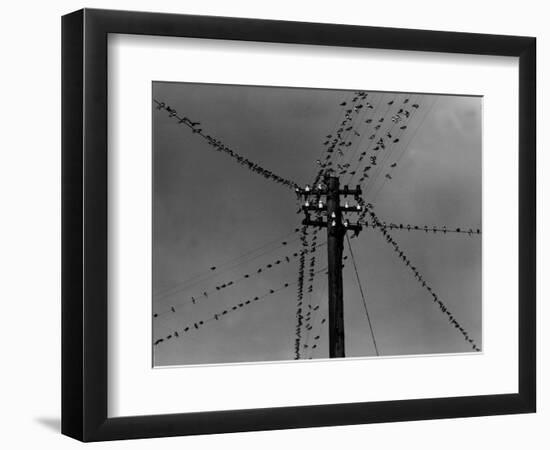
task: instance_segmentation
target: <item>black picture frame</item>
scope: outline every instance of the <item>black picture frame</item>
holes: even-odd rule
[[[342,425],[536,412],[536,38],[525,37],[248,19],[85,9],[62,17],[62,433],[83,441],[92,441]],[[107,417],[107,317],[107,232],[107,38],[109,33],[200,38],[436,52],[512,56],[519,57],[519,287],[518,296],[519,318],[519,393],[461,397],[254,409],[111,418]]]

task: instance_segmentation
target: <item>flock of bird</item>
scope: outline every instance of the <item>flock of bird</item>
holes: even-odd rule
[[[420,108],[419,103],[414,103],[409,107],[410,97],[404,98],[400,107],[393,106],[396,102],[396,96],[391,100],[386,102],[386,111],[376,118],[375,115],[385,95],[381,95],[375,108],[367,99],[370,95],[365,92],[356,92],[354,97],[348,102],[344,101],[339,105],[345,108],[343,118],[334,132],[328,134],[323,144],[326,148],[324,157],[317,160],[320,169],[313,183],[318,182],[323,174],[342,176],[350,175],[350,182],[357,174],[359,184],[370,178],[369,171],[379,165],[379,152],[386,150],[388,154],[401,140],[402,135],[408,127],[408,123],[416,110]],[[341,163],[334,160],[335,156],[349,160]],[[370,162],[360,170],[360,166],[365,158]],[[384,128],[384,122],[392,123],[389,127]],[[387,172],[384,177],[391,180],[391,175]],[[357,160],[353,163],[357,151],[360,151]],[[395,168],[398,164],[394,162],[389,168]],[[396,109],[387,121],[392,108]],[[394,126],[398,126],[398,131],[394,131]],[[367,143],[364,142],[367,135]]]
[[[303,289],[304,287],[305,268],[306,254],[308,250],[307,241],[308,230],[306,225],[302,225],[300,236],[300,240],[302,247],[300,251],[300,255],[298,267],[297,292],[296,326],[295,330],[294,351],[295,359],[299,359],[300,355],[300,349],[302,338],[303,315],[302,312],[304,293]]]
[[[244,281],[274,269],[281,265],[290,263],[298,257],[302,260],[305,254],[311,251],[316,252],[316,247],[312,250],[302,250],[290,253],[286,255],[282,256],[262,265],[253,271],[248,271],[237,278],[218,283],[213,288],[205,290],[202,293],[190,296],[190,298],[183,302],[171,304],[167,310],[153,313],[153,318],[155,319],[171,313],[176,313],[180,311],[180,307],[190,304],[196,304],[208,298],[212,295],[216,293],[235,286]],[[213,266],[209,269],[212,271],[216,270],[216,266]],[[282,245],[286,246],[287,242],[283,240]],[[323,242],[318,245],[323,246],[327,242]]]
[[[412,231],[423,231],[426,233],[440,233],[444,234],[449,233],[462,233],[467,234],[470,236],[482,234],[479,228],[474,229],[470,228],[453,227],[448,228],[445,224],[441,227],[424,225],[415,225],[399,223],[388,223],[385,221],[381,223],[373,222],[368,222],[368,220],[363,220],[359,222],[363,227],[380,228],[393,230]]]
[[[314,228],[308,243],[307,239],[308,235],[306,230],[301,236],[302,240],[302,249],[307,251],[309,254],[307,286],[307,304],[304,305],[304,298],[305,264],[299,267],[298,276],[298,298],[296,314],[297,321],[295,343],[295,359],[301,359],[301,351],[308,348],[306,339],[304,342],[302,329],[304,329],[309,333],[312,329],[311,321],[314,314],[318,309],[319,305],[312,305],[312,295],[314,288],[315,275],[318,273],[315,269],[317,260],[316,253],[318,245],[317,241],[318,237],[319,228]],[[326,241],[321,244],[319,245],[324,245]],[[304,308],[307,311],[303,313]]]
[[[154,99],[157,109],[166,111],[169,117],[175,119],[177,123],[189,127],[193,133],[197,134],[206,140],[208,144],[216,150],[229,156],[240,165],[262,176],[267,179],[294,190],[299,185],[295,182],[277,175],[271,171],[264,168],[245,157],[242,156],[224,144],[219,140],[209,135],[203,133],[200,122],[194,122],[185,116],[179,116],[176,110],[165,103]]]
[[[154,340],[153,345],[157,346],[172,339],[176,339],[181,337],[188,333],[201,329],[205,325],[210,322],[219,320],[232,313],[271,296],[283,290],[296,283],[297,282],[286,282],[281,287],[270,289],[262,295],[253,297],[249,299],[241,301],[214,314],[207,318],[182,326],[178,329],[174,330],[162,337]],[[325,268],[319,271],[326,271],[326,268]]]
[[[455,318],[449,309],[434,291],[432,287],[427,282],[403,251],[388,231],[387,227],[383,226],[375,212],[372,208],[368,208],[368,212],[373,222],[376,223],[378,228],[384,236],[386,240],[404,263],[413,273],[415,279],[420,283],[422,287],[426,289],[443,314],[445,314],[450,324],[460,332],[465,340],[475,351],[479,352],[480,349],[474,340],[465,329]]]

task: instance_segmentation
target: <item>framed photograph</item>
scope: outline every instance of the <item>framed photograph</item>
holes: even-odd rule
[[[62,243],[62,433],[83,441],[94,441],[536,412],[536,273],[535,38],[293,22],[84,9],[62,17]]]

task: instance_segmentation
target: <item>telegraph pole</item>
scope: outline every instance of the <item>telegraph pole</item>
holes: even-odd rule
[[[342,216],[340,208],[339,180],[335,177],[328,178],[327,207],[327,216],[328,220],[327,233],[328,264],[329,320],[329,358],[345,357],[343,301],[342,268],[343,239],[345,232],[342,225]]]
[[[329,317],[329,358],[340,358],[345,357],[344,322],[343,288],[342,277],[342,256],[344,244],[344,237],[347,231],[351,230],[357,235],[362,229],[361,225],[349,223],[348,219],[343,219],[343,213],[350,212],[361,213],[362,207],[359,202],[361,193],[360,185],[351,191],[347,186],[340,190],[339,178],[331,176],[326,176],[323,184],[311,188],[307,186],[303,189],[296,189],[297,193],[305,198],[303,209],[305,213],[304,225],[327,228],[328,289],[329,295],[328,303]],[[353,196],[358,203],[351,207],[346,200],[345,206],[341,206],[340,197]],[[313,220],[309,216],[311,211],[317,212],[321,217]],[[326,221],[321,216],[326,213]],[[326,201],[324,203],[321,197],[325,197]]]

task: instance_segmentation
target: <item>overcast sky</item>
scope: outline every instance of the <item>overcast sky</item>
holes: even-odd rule
[[[153,310],[161,315],[153,320],[153,338],[158,339],[256,296],[297,281],[298,262],[295,258],[257,274],[256,270],[301,249],[297,234],[288,235],[301,223],[293,191],[242,167],[227,155],[216,151],[206,141],[153,105],[153,278]],[[371,92],[365,89],[375,110],[355,112],[354,126],[361,136],[349,135],[353,143],[341,161],[372,147],[368,138],[376,121],[388,111],[388,103],[394,101],[383,125],[391,127],[390,118],[408,98],[407,110],[411,111],[406,130],[391,130],[401,141],[378,154],[380,175],[364,183],[366,201],[373,203],[380,218],[389,222],[481,229],[481,130],[482,98],[473,97]],[[181,115],[200,122],[204,133],[221,140],[228,147],[280,176],[304,185],[313,180],[327,134],[334,134],[354,94],[348,91],[154,82],[152,97],[171,106]],[[352,243],[378,346],[382,356],[466,352],[471,349],[377,230],[365,229]],[[183,335],[154,346],[154,365],[248,362],[293,359],[296,321],[296,284]],[[467,332],[481,347],[481,237],[461,234],[431,234],[395,230],[392,236]],[[344,306],[347,356],[373,356],[374,349],[353,269],[349,258],[344,269]],[[313,317],[310,347],[303,357],[328,358],[328,323],[321,323],[327,312],[327,279],[323,272],[316,276],[312,295],[304,300],[320,307]],[[326,246],[317,249],[316,270],[326,266]],[[246,273],[255,275],[217,292],[214,286],[240,279]],[[189,299],[211,291],[216,291],[194,304]],[[249,263],[231,260],[248,253]],[[323,243],[326,231],[320,231],[318,242]],[[319,346],[311,352],[313,342]]]

